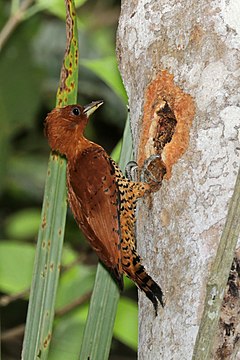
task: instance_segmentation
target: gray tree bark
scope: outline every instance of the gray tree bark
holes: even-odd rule
[[[240,4],[239,0],[137,0],[129,1],[123,0],[119,24],[117,49],[121,74],[129,97],[130,114],[136,157],[140,162],[157,149],[148,142],[147,137],[151,135],[151,127],[161,107],[161,101],[167,101],[177,122],[174,134],[162,153],[162,159],[166,162],[167,172],[160,190],[139,205],[137,233],[138,248],[148,271],[164,290],[166,305],[156,318],[151,304],[143,294],[139,294],[139,359],[187,360],[192,359],[195,344],[204,308],[207,284],[212,264],[215,258],[226,217],[229,201],[232,195],[239,165],[240,92]],[[235,349],[234,360],[240,358]],[[179,149],[179,155],[170,156]],[[160,132],[157,124],[154,131]],[[190,129],[189,143],[187,134]]]

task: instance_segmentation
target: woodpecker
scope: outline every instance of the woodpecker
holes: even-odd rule
[[[137,199],[142,197],[151,190],[151,186],[146,182],[138,181],[133,181],[124,176],[117,164],[106,152],[102,147],[84,137],[84,131],[90,115],[103,104],[103,101],[95,101],[85,106],[77,105],[71,105],[61,108],[56,108],[47,115],[45,122],[45,132],[51,149],[67,158],[67,175],[68,201],[74,217],[78,225],[103,264],[108,268],[119,285],[120,289],[123,289],[123,273],[134,281],[138,288],[142,290],[151,301],[157,315],[158,301],[164,307],[163,293],[160,287],[147,273],[136,250],[135,229],[136,215],[135,215]]]

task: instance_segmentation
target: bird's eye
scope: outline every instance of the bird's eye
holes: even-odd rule
[[[80,109],[78,107],[74,107],[72,110],[72,114],[76,116],[79,116],[80,114]]]

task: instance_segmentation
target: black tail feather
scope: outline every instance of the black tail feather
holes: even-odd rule
[[[149,275],[149,280],[151,280],[152,284],[149,286],[145,286],[147,285],[139,283],[143,281],[141,281],[137,282],[138,286],[141,290],[145,292],[146,295],[150,300],[153,304],[155,310],[155,314],[157,317],[158,313],[158,300],[163,308],[164,306],[163,297],[163,293],[160,287],[157,283],[153,281],[151,277]]]
[[[143,266],[139,264],[140,265],[138,269],[135,274],[136,274],[136,283],[141,290],[145,292],[146,295],[150,300],[153,304],[155,311],[156,317],[158,313],[158,300],[163,308],[164,307],[163,294],[161,287],[148,275]]]

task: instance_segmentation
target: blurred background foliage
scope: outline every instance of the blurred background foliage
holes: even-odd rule
[[[55,105],[56,93],[65,47],[65,8],[63,0],[11,0],[0,0],[0,187],[0,292],[2,347],[2,360],[20,359],[21,350],[35,250],[49,150],[47,142],[43,134],[43,122],[46,115]],[[103,146],[109,153],[114,149],[115,159],[119,156],[119,144],[127,115],[127,98],[118,72],[115,54],[115,39],[121,1],[113,0],[76,0],[78,17],[80,58],[78,102],[85,105],[93,100],[103,99],[105,104],[90,121],[86,131],[87,137]],[[61,274],[56,305],[56,316],[49,360],[77,359],[96,270],[97,258],[83,238],[69,212],[68,214]],[[136,288],[127,280],[125,290],[119,303],[110,359],[136,359],[137,337],[137,319]]]

